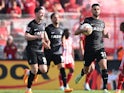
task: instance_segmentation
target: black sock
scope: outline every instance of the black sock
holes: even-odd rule
[[[107,87],[108,75],[107,69],[103,69],[105,70],[102,70],[102,74],[103,84],[103,89],[107,89]]]
[[[30,70],[30,76],[29,74],[28,81],[27,88],[31,88],[33,80],[35,76]]]
[[[66,76],[65,69],[63,68],[60,69],[60,74],[61,74],[64,87],[66,87]]]
[[[81,75],[82,77],[85,73],[84,74],[84,69],[82,69],[81,71]]]

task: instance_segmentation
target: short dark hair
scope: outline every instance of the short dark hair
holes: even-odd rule
[[[92,8],[95,6],[101,6],[97,3],[93,4],[92,3]]]
[[[34,11],[36,13],[40,10],[44,10],[44,7],[42,6],[38,7],[36,7]]]
[[[50,17],[52,20],[53,16],[54,16],[59,13],[55,12],[53,12]]]

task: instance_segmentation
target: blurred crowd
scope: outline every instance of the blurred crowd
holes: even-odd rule
[[[8,14],[9,18],[11,17],[14,18],[19,18],[23,16],[23,14],[28,14],[26,15],[34,16],[34,10],[36,7],[43,6],[45,7],[47,12],[58,12],[62,13],[66,12],[81,13],[82,13],[82,9],[83,10],[86,12],[85,8],[86,9],[89,10],[90,6],[90,3],[89,3],[84,0],[0,0],[0,14]],[[85,4],[84,2],[85,1]]]

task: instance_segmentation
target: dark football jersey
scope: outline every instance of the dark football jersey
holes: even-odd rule
[[[105,27],[105,23],[101,20],[99,19],[95,19],[91,17],[87,17],[89,18],[85,18],[83,23],[80,24],[87,23],[88,23],[93,27],[93,31],[91,35],[87,36],[86,35],[85,42],[85,49],[93,49],[98,50],[104,47],[103,40],[103,32]]]
[[[55,28],[57,27],[53,26],[53,24],[51,24],[47,26],[45,30],[51,43],[50,46],[51,46],[51,50],[50,51],[54,54],[62,54],[62,41],[63,29],[61,25],[59,26],[61,27]]]
[[[39,24],[34,20],[32,20],[28,25],[26,31],[26,33],[28,33],[32,35],[39,35],[44,33],[45,31],[46,24],[43,20],[43,22]],[[31,48],[31,50],[38,52],[41,52],[42,46],[42,40],[41,39],[37,39],[35,40],[31,40],[27,41],[27,46]]]

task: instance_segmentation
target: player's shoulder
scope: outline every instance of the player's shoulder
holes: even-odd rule
[[[35,20],[31,20],[28,24],[29,27],[33,26],[31,25],[35,23]]]
[[[88,21],[90,21],[94,19],[91,17],[87,17],[83,20]]]
[[[86,17],[82,23],[81,21],[81,24],[85,23],[89,23],[94,19],[91,17]]]
[[[50,30],[53,26],[54,25],[50,24],[46,26],[45,31],[47,32],[51,31]]]
[[[46,27],[53,27],[53,24],[50,24]]]

